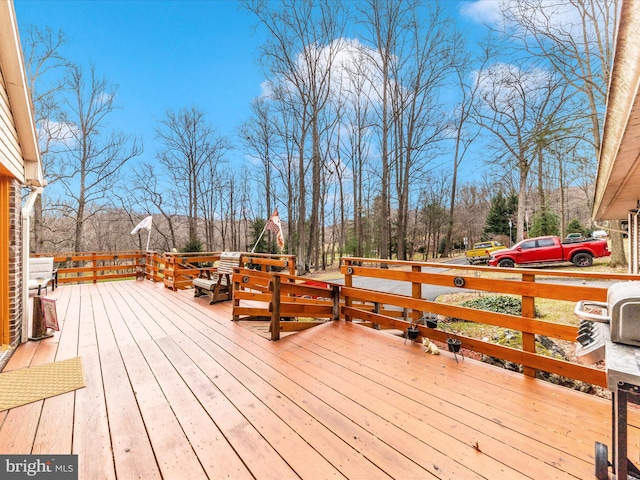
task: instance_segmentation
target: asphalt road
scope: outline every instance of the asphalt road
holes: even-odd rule
[[[411,296],[411,291],[412,287],[410,283],[406,282],[392,280],[363,277],[354,277],[353,282],[353,287],[363,288],[383,292]],[[432,285],[422,285],[422,298],[433,301],[439,296],[445,294],[459,292],[461,289],[454,287],[447,287]],[[446,272],[448,268],[423,267],[421,272],[428,273],[439,273]],[[466,259],[460,258],[447,261],[444,263],[457,264],[467,264]],[[337,279],[326,279],[330,282],[340,284],[344,284],[344,277]]]
[[[354,287],[364,288],[377,291],[411,296],[411,283],[392,280],[363,277],[354,277],[353,282]],[[422,285],[422,298],[428,300],[432,301],[441,295],[451,293],[459,293],[461,289],[454,287],[448,287],[433,285]],[[585,284],[584,281],[577,279],[560,279],[540,277],[535,281],[564,284]],[[587,285],[597,287],[608,287],[614,282],[610,281],[589,281]],[[423,267],[421,272],[430,273],[441,273],[447,271],[447,268]],[[448,264],[467,265],[466,258],[456,258],[443,263]],[[327,281],[340,284],[344,284],[344,278],[327,279]]]

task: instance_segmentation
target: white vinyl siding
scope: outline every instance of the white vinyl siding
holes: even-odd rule
[[[25,176],[24,161],[22,157],[21,150],[15,125],[9,102],[4,78],[0,70],[0,164],[13,175],[23,184],[25,181]]]

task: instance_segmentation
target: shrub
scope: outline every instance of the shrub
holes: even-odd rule
[[[181,250],[182,253],[197,252],[202,252],[203,248],[202,244],[200,240],[196,238],[187,241],[185,245]]]
[[[460,306],[499,313],[514,315],[521,315],[522,309],[522,300],[516,297],[503,295],[499,296],[485,296],[470,300],[461,303]],[[536,308],[535,315],[537,317],[541,317],[540,313]],[[459,321],[462,319],[450,319],[454,321]]]

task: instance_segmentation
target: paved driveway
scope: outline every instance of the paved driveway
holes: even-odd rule
[[[353,287],[363,288],[383,292],[411,296],[411,291],[412,287],[411,283],[393,280],[363,277],[354,277],[353,282]],[[461,289],[454,287],[448,287],[433,285],[422,285],[422,298],[433,301],[439,296],[445,294],[459,292]],[[422,267],[422,272],[427,273],[439,273],[446,272],[447,268]],[[466,259],[453,259],[444,263],[457,264],[467,264]],[[344,284],[344,277],[334,279],[326,279],[330,282],[340,284]]]
[[[353,286],[387,293],[391,293],[411,296],[411,283],[393,280],[363,277],[354,277],[353,282]],[[539,277],[536,281],[543,283],[543,282],[574,285],[587,284],[590,286],[608,288],[614,281],[586,281],[578,279],[563,279]],[[461,289],[454,287],[449,287],[433,285],[422,285],[422,298],[428,300],[432,301],[441,295],[451,293],[459,293]],[[422,267],[422,272],[427,273],[439,273],[446,272],[447,268]],[[448,264],[464,265],[468,263],[465,258],[456,258],[443,263]],[[344,284],[344,277],[333,279],[327,279],[326,281],[339,284]]]

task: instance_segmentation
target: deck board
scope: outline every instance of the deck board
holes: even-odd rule
[[[5,371],[81,355],[88,387],[0,413],[0,453],[78,453],[81,478],[229,478],[234,479],[317,478],[578,479],[594,477],[594,441],[610,443],[610,402],[467,359],[457,364],[448,351],[437,357],[425,354],[420,345],[368,328],[343,322],[332,322],[288,336],[274,343],[231,320],[231,301],[208,306],[208,299],[194,298],[190,292],[174,292],[149,282],[126,281],[93,285],[63,286],[47,296],[56,298],[61,331],[51,338],[21,345],[6,366]],[[636,410],[630,413],[630,459],[639,458],[640,417]]]
[[[118,476],[129,476],[133,478],[155,479],[161,477],[144,425],[140,409],[130,407],[136,405],[135,392],[128,378],[126,365],[120,353],[115,333],[125,328],[121,313],[110,295],[93,295],[93,312],[99,346],[100,361],[111,436],[111,446],[113,453],[113,459]]]

